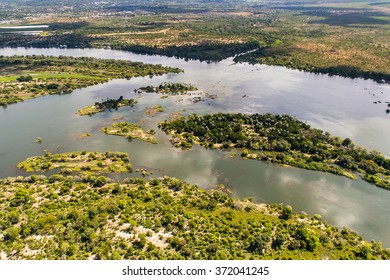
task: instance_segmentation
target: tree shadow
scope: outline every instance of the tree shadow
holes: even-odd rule
[[[335,26],[341,26],[364,27],[370,27],[365,25],[390,25],[390,17],[388,14],[377,12],[353,11],[330,11],[318,13],[312,11],[310,12],[304,12],[303,14],[314,16],[320,16],[325,17],[325,19],[313,20],[308,23],[315,24],[325,24]],[[378,17],[388,18],[387,19],[377,18]]]

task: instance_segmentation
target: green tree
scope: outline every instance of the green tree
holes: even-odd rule
[[[95,187],[100,187],[104,186],[107,182],[107,178],[104,176],[99,176],[95,181],[93,185]]]

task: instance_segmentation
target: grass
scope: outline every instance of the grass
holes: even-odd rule
[[[20,72],[20,74],[19,75],[7,76],[0,77],[0,82],[18,81],[16,79],[23,75],[30,75],[35,79],[39,79],[46,80],[55,78],[56,79],[63,79],[61,78],[68,79],[84,79],[88,80],[92,79],[99,80],[105,80],[102,78],[96,77],[89,75],[76,74],[58,73],[49,73],[51,72],[43,73],[36,73],[34,72],[32,73],[28,71],[23,71],[25,72]]]
[[[113,123],[111,127],[103,127],[102,130],[105,134],[112,135],[123,136],[127,138],[129,140],[137,139],[154,144],[157,144],[158,142],[157,138],[153,135],[155,134],[154,130],[144,131],[143,131],[141,127],[135,124],[125,122],[121,122],[119,123]]]

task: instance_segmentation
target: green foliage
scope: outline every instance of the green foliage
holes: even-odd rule
[[[310,251],[313,252],[317,247],[320,243],[319,240],[320,242],[319,238],[314,230],[310,229],[309,229],[305,226],[304,226],[299,229],[298,234],[299,238],[303,241],[304,247],[305,248]]]
[[[173,178],[166,177],[147,181],[137,178],[132,178],[129,183],[113,183],[102,175],[88,182],[81,182],[71,176],[64,178],[52,176],[50,180],[38,176],[33,184],[24,181],[0,180],[0,192],[6,195],[0,197],[0,235],[3,239],[2,248],[3,255],[11,259],[200,259],[319,259],[323,257],[333,259],[390,259],[390,253],[378,243],[369,244],[356,234],[346,229],[340,232],[318,220],[314,223],[309,219],[299,219],[299,216],[287,210],[290,215],[288,220],[278,218],[286,212],[287,207],[272,205],[259,207],[255,204],[248,201],[233,200],[226,193],[218,191],[207,192]],[[8,198],[14,193],[19,197],[34,196],[35,202],[33,207],[28,203],[13,204],[13,199]],[[247,212],[244,207],[250,207],[251,211]]]
[[[62,176],[63,175],[68,175],[72,173],[80,173],[87,176],[91,173],[101,173],[124,172],[131,172],[132,168],[128,162],[129,160],[127,153],[117,152],[112,152],[108,151],[104,153],[96,152],[74,152],[58,154],[54,154],[48,153],[44,156],[38,156],[29,158],[18,164],[17,167],[28,172],[39,171],[43,171],[43,172],[54,169],[61,168],[60,172],[62,175],[52,174],[53,180],[60,180],[60,178],[66,179]],[[35,175],[31,175],[31,179],[34,180]]]
[[[265,253],[265,251],[268,247],[268,243],[270,239],[269,235],[264,233],[262,235],[254,237],[250,244],[247,251],[254,252],[261,254]]]
[[[386,159],[383,155],[375,151],[368,151],[356,145],[348,138],[342,140],[318,129],[312,128],[307,124],[287,115],[258,114],[248,115],[237,113],[218,113],[202,116],[195,114],[184,117],[180,116],[172,120],[161,122],[158,126],[165,132],[172,135],[171,142],[175,147],[179,147],[189,150],[194,142],[205,147],[229,149],[242,149],[241,157],[270,161],[274,163],[283,164],[311,170],[323,171],[354,178],[351,172],[359,172],[363,179],[380,187],[390,189],[390,159]]]
[[[79,115],[84,116],[82,115],[87,115],[91,116],[98,113],[103,112],[107,110],[111,111],[112,110],[118,110],[118,108],[126,106],[133,107],[137,102],[136,100],[132,99],[123,99],[123,96],[120,96],[117,100],[109,98],[101,102],[95,102],[95,105],[86,107],[81,109],[78,111]]]
[[[175,83],[169,82],[171,83],[164,83],[159,85],[155,87],[151,86],[142,87],[133,91],[140,93],[144,92],[148,93],[152,93],[152,92],[161,94],[174,95],[184,95],[188,93],[189,92],[197,91],[199,89],[193,85],[189,84],[181,83]]]
[[[287,206],[283,207],[282,214],[282,218],[287,220],[287,219],[291,218],[292,214],[293,214],[293,210],[291,206],[289,205],[285,205]]]
[[[29,76],[21,76],[15,80],[19,81],[17,82],[28,82],[32,80],[33,79],[32,76],[28,75]]]
[[[104,176],[99,176],[95,181],[93,185],[95,187],[100,187],[104,186],[107,182],[107,178]]]
[[[6,241],[12,242],[16,240],[19,236],[19,229],[14,227],[9,227],[11,228],[6,229],[4,233],[4,241],[8,242]]]
[[[11,205],[14,206],[18,206],[22,204],[26,204],[30,202],[31,198],[31,196],[29,190],[25,188],[19,188],[16,192],[14,196],[11,201]]]
[[[129,140],[137,139],[155,144],[159,143],[158,142],[157,138],[154,136],[155,132],[154,130],[147,131],[143,131],[141,127],[135,124],[130,123],[126,122],[121,122],[117,123],[113,123],[111,127],[103,127],[102,130],[105,133],[109,135],[113,135],[124,136]]]

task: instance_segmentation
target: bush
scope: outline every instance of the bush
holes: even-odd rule
[[[286,220],[290,218],[291,218],[291,217],[293,213],[292,207],[289,205],[285,205],[287,206],[283,207],[281,218]]]
[[[104,176],[99,176],[95,181],[93,184],[93,187],[100,187],[104,186],[107,182],[107,178]]]
[[[4,241],[10,241],[12,242],[16,240],[19,236],[19,229],[14,227],[11,227],[6,230],[3,239],[4,237]]]

